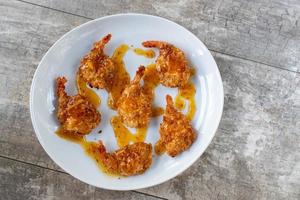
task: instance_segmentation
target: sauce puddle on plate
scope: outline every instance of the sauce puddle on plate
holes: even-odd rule
[[[90,88],[86,85],[88,84],[82,80],[78,74],[76,76],[76,84],[79,95],[80,94],[88,99],[96,108],[101,104],[101,100],[99,96]]]
[[[99,151],[97,142],[89,141],[85,141],[85,142],[81,144],[85,152],[92,160],[96,161],[96,163],[99,169],[107,175],[109,176],[116,177],[119,175],[115,174],[114,174],[109,171],[110,170],[106,168],[101,161],[99,157],[100,152]]]
[[[149,49],[145,50],[145,49],[138,48],[134,48],[133,50],[135,53],[135,54],[146,57],[147,58],[154,58],[155,56],[155,52],[153,50]]]
[[[178,89],[178,93],[176,97],[175,98],[175,106],[180,110],[181,110],[185,109],[186,105],[186,100],[188,103],[188,109],[186,115],[187,119],[191,121],[194,117],[196,110],[195,95],[196,91],[194,83],[190,81],[185,85],[179,88]],[[193,67],[191,71],[192,77],[195,73],[195,69]]]
[[[123,59],[126,53],[129,49],[129,46],[125,44],[122,44],[115,50],[113,54],[112,59],[116,67],[116,72],[114,76],[114,80],[112,85],[108,88],[106,88],[109,93],[108,105],[111,109],[116,110],[117,107],[116,104],[126,86],[130,83],[130,77],[126,69]]]
[[[66,140],[80,144],[83,142],[84,142],[84,136],[75,132],[71,131],[68,131],[63,128],[64,127],[59,127],[55,133],[60,137]]]
[[[147,66],[145,72],[143,79],[144,81],[144,86],[143,86],[146,91],[154,98],[154,92],[155,88],[159,85],[160,79],[159,81],[159,76],[155,66],[155,64],[151,64]],[[161,107],[153,107],[152,110],[152,117],[157,117],[163,114],[164,113],[164,109]]]
[[[135,143],[136,142],[144,142],[145,140],[147,131],[147,127],[141,128],[136,129],[136,133],[135,134],[131,133],[121,121],[121,119],[117,116],[115,116],[111,118],[111,124],[113,128],[117,142],[118,146],[121,148],[127,145],[131,142]]]

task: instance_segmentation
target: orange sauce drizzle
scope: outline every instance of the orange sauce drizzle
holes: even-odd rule
[[[191,77],[195,75],[196,71],[197,70],[193,67],[192,66],[190,70],[191,74]]]
[[[115,50],[113,54],[112,59],[116,67],[116,72],[114,76],[114,80],[112,85],[108,88],[107,89],[109,93],[108,106],[112,109],[116,110],[116,104],[122,93],[125,87],[129,84],[130,80],[130,76],[126,70],[125,65],[123,59],[126,53],[129,49],[129,45],[122,44]]]
[[[182,97],[181,95],[177,95],[175,98],[175,105],[179,110],[183,110],[185,108],[186,104],[186,103]]]
[[[138,55],[143,56],[147,58],[154,58],[155,56],[155,52],[153,50],[149,49],[147,50],[139,48],[134,48],[133,51]]]
[[[192,120],[194,116],[196,111],[195,95],[196,91],[195,86],[191,81],[185,85],[179,88],[177,96],[175,98],[175,106],[180,110],[186,109],[185,108],[186,104],[186,100],[188,103],[188,110],[186,114],[186,116],[190,121]],[[191,78],[195,73],[195,68],[191,68]]]
[[[146,90],[147,91],[152,95],[154,95],[154,90],[159,84],[159,76],[155,66],[155,64],[151,64],[147,66],[145,72],[143,79],[144,79],[144,86],[143,86]],[[164,109],[160,107],[156,107],[152,109],[152,117],[157,117],[163,114],[164,113]]]
[[[81,144],[85,152],[92,160],[96,161],[96,163],[99,169],[105,173],[106,175],[115,177],[118,174],[113,174],[104,166],[99,157],[98,145],[97,142],[89,141],[85,141],[85,142]]]
[[[100,105],[101,101],[100,97],[90,88],[87,86],[86,82],[83,81],[77,73],[76,78],[76,84],[78,92],[83,96],[84,96],[96,107],[98,107]]]
[[[143,79],[144,81],[144,88],[148,89],[153,90],[159,85],[159,80],[160,82],[159,78],[158,73],[156,69],[155,64],[151,64],[146,67]]]
[[[164,109],[161,107],[156,107],[152,108],[152,117],[156,117],[160,116],[164,114]]]
[[[71,131],[68,131],[63,128],[64,127],[59,127],[55,133],[60,137],[66,140],[80,144],[83,142],[84,142],[84,136],[75,132]]]
[[[196,111],[195,94],[196,92],[194,84],[191,82],[190,82],[185,85],[179,88],[178,94],[175,99],[175,106],[179,109],[184,109],[185,105],[185,103],[182,104],[183,101],[184,103],[183,99],[188,101],[189,103],[188,111],[187,111],[186,115],[187,119],[191,121],[192,120],[194,116]]]
[[[147,131],[147,127],[141,128],[136,129],[136,134],[132,134],[123,124],[118,116],[114,116],[111,120],[111,124],[113,128],[117,142],[119,147],[123,147],[127,145],[131,142],[135,143],[136,142],[143,142],[145,139]]]

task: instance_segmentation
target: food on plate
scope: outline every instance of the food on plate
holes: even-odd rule
[[[130,48],[137,54],[149,58],[155,58],[155,52],[151,49],[146,50],[138,48],[132,49],[127,44],[122,44],[116,48],[111,58],[104,53],[104,48],[111,38],[111,34],[109,34],[94,44],[92,50],[81,60],[79,69],[76,75],[76,83],[79,94],[69,97],[65,90],[66,78],[60,77],[56,79],[57,94],[58,102],[57,117],[61,126],[55,133],[62,138],[79,144],[98,164],[101,169],[111,175],[124,176],[130,176],[144,173],[150,166],[152,162],[152,145],[144,142],[147,134],[148,126],[152,117],[157,117],[163,114],[163,120],[159,128],[160,138],[155,145],[155,153],[160,154],[165,152],[173,158],[190,147],[196,138],[196,134],[190,123],[196,111],[195,100],[195,87],[189,79],[193,76],[194,70],[190,68],[183,52],[173,45],[162,41],[146,41],[142,43],[145,48],[159,48],[160,54],[155,63],[150,64],[146,67],[140,66],[131,82],[123,59]],[[104,89],[109,93],[108,105],[111,109],[116,110],[118,115],[112,117],[110,121],[116,138],[119,149],[111,153],[107,152],[102,141],[96,142],[86,140],[85,135],[89,134],[101,122],[101,114],[96,110],[101,101],[97,94],[92,88]],[[152,105],[155,94],[155,88],[161,84],[168,87],[178,87],[178,93],[174,104],[171,96],[167,95],[166,100],[167,104],[166,109]],[[186,116],[178,110],[184,110],[187,102],[188,106]],[[127,127],[136,128],[135,134]]]
[[[146,50],[139,48],[134,48],[133,50],[135,53],[136,54],[140,56],[143,56],[147,58],[154,58],[155,56],[155,52],[153,50],[149,49],[150,50]]]
[[[107,173],[115,175],[128,176],[140,174],[144,173],[150,166],[152,162],[152,145],[147,143],[139,142],[132,144],[126,146],[114,152],[110,153],[107,152],[105,147],[101,140],[97,143],[93,142],[92,145],[86,146],[86,150],[88,154],[95,158],[100,165]]]
[[[179,49],[173,45],[166,42],[160,41],[146,41],[141,44],[145,47],[152,48],[158,48],[160,53],[156,61],[156,67],[159,74],[160,79],[160,83],[167,87],[179,87],[186,84],[188,81],[191,75],[191,70],[188,64],[188,62],[183,52]]]
[[[166,151],[168,155],[174,157],[186,150],[192,145],[196,138],[196,134],[189,121],[186,116],[179,112],[175,107],[171,96],[167,95],[166,98],[167,104],[165,113],[163,117],[163,121],[160,125],[159,131],[161,136],[159,140],[155,146],[155,150],[158,155]]]
[[[140,83],[144,75],[145,70],[145,66],[140,66],[137,71],[136,75],[129,85],[125,88],[119,100],[118,99],[117,107],[118,113],[121,119],[124,124],[130,127],[136,128],[147,127],[150,121],[152,113],[152,103],[153,95],[148,93]]]
[[[79,94],[72,96],[68,96],[65,90],[65,85],[68,80],[64,77],[60,77],[56,79],[57,94],[58,100],[58,106],[57,117],[64,130],[71,131],[81,134],[87,134],[100,123],[101,117],[100,113],[97,110],[95,106],[91,103],[83,96]]]
[[[95,43],[94,44],[92,49],[89,54],[84,57],[81,61],[79,71],[79,76],[87,83],[92,87],[97,88],[101,88],[102,89],[107,87],[107,86],[112,84],[113,77],[115,72],[115,66],[111,58],[104,53],[104,49],[105,45],[109,42],[111,38],[111,34],[108,34],[99,41]]]

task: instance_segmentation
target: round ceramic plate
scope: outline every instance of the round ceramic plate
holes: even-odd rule
[[[41,61],[35,73],[32,83],[30,94],[30,109],[33,126],[39,141],[48,154],[60,167],[73,176],[86,183],[102,188],[116,190],[128,190],[144,188],[162,183],[176,176],[185,170],[195,162],[205,150],[211,141],[216,131],[222,114],[223,104],[223,86],[219,71],[213,57],[205,46],[199,39],[186,29],[175,23],[160,17],[140,14],[121,14],[100,18],[86,23],[74,29],[63,36],[50,48]],[[151,166],[144,174],[123,178],[110,177],[101,172],[93,160],[85,154],[80,145],[59,138],[55,133],[59,125],[56,115],[55,79],[59,76],[64,76],[68,79],[67,86],[67,92],[71,95],[76,94],[75,77],[81,58],[89,52],[94,42],[99,40],[108,33],[112,33],[112,39],[105,48],[105,52],[111,56],[114,50],[121,44],[142,48],[141,42],[148,40],[162,40],[173,44],[183,50],[191,66],[197,69],[192,81],[196,87],[196,102],[197,110],[192,122],[193,127],[197,131],[198,137],[189,150],[174,158],[164,155],[158,156],[153,153],[153,162]],[[102,140],[110,152],[118,148],[109,119],[117,113],[109,109],[106,103],[108,94],[103,90],[95,90],[102,100],[101,106],[98,108],[102,115],[102,120],[99,126],[87,136],[87,140]],[[130,49],[124,57],[124,62],[132,79],[139,65],[147,65],[155,62],[155,58],[150,59],[137,55]],[[155,91],[154,105],[165,107],[165,95],[169,94],[174,97],[177,93],[177,89],[158,86]],[[145,142],[154,144],[159,138],[158,126],[163,117],[152,118]],[[101,129],[101,134],[96,133]]]

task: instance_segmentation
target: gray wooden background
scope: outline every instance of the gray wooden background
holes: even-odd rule
[[[300,199],[300,26],[300,0],[223,0],[135,1],[61,0],[0,0],[0,172],[0,200],[17,199],[61,199],[65,200],[86,199],[206,199]],[[65,33],[75,27],[92,19],[112,14],[127,12],[148,13],[168,18],[186,27],[201,39],[212,53],[220,69],[224,85],[225,101],[223,117],[216,135],[210,146],[198,161],[180,176],[158,186],[142,190],[123,192],[102,190],[83,183],[73,178],[54,164],[41,147],[33,131],[29,114],[29,95],[31,80],[38,63],[51,45]]]

